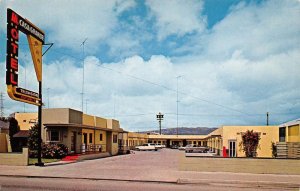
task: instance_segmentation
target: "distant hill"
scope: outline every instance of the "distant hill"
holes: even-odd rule
[[[182,127],[178,128],[178,134],[181,135],[206,135],[217,129],[217,128],[199,127],[193,128],[185,127]],[[177,128],[169,128],[167,129],[162,129],[162,134],[171,135],[176,135],[177,133]],[[151,130],[153,131],[148,131],[140,132],[138,133],[143,133],[158,134],[159,132],[159,130]]]

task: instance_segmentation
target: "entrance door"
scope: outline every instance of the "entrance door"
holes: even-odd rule
[[[83,133],[84,138],[85,150],[87,147],[87,133]]]
[[[72,153],[76,153],[76,132],[72,132],[71,139],[71,151]]]
[[[229,140],[229,157],[236,157],[236,141],[234,140]]]
[[[169,149],[170,145],[170,140],[168,138],[166,147],[168,147]]]

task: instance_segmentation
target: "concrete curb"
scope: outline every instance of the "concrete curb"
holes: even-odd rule
[[[136,182],[153,183],[157,183],[174,184],[178,184],[178,180],[176,181],[163,181],[151,180],[131,179],[124,179],[106,178],[96,178],[86,177],[88,178],[80,177],[69,177],[59,176],[61,177],[55,176],[47,176],[29,175],[6,175],[0,174],[0,177],[7,177],[24,178],[41,178],[58,179],[62,178],[61,179],[86,180],[97,180],[112,181],[129,182]]]
[[[252,181],[242,180],[244,181],[238,180],[221,180],[201,179],[178,179],[177,183],[180,184],[191,184],[218,185],[228,186],[233,187],[233,185],[237,185],[235,187],[257,188],[268,188],[272,187],[281,188],[300,189],[300,182],[299,184],[295,183],[283,182],[260,181]]]
[[[59,179],[80,180],[107,181],[130,182],[150,183],[171,184],[175,184],[182,185],[186,184],[205,185],[220,186],[225,187],[248,188],[266,188],[295,189],[300,189],[300,182],[299,184],[295,183],[283,182],[260,181],[256,181],[236,180],[222,180],[200,179],[182,179],[180,178],[175,181],[159,180],[152,180],[130,179],[107,178],[78,177],[50,176],[27,175],[6,175],[0,174],[0,177],[4,177],[25,178],[38,178]]]

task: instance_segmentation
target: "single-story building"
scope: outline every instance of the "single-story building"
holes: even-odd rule
[[[118,142],[119,133],[123,133],[123,129],[120,126],[119,121],[112,119],[107,119],[96,116],[88,115],[76,110],[68,108],[52,108],[48,109],[43,109],[42,114],[42,140],[46,143],[54,143],[66,145],[69,149],[69,153],[103,152],[108,152],[112,155],[116,155],[118,152]],[[16,137],[23,138],[28,135],[28,131],[37,121],[38,116],[37,113],[15,113],[14,116],[17,120],[20,127],[20,132],[15,135]]]
[[[85,114],[80,111],[75,110],[68,108],[54,108],[52,109],[43,109],[42,120],[43,128],[42,135],[43,140],[47,143],[60,143],[66,145],[69,149],[69,153],[97,152],[108,152],[112,155],[116,155],[118,152],[118,134],[124,131],[120,127],[119,121],[112,119],[106,119],[99,117]]]
[[[225,151],[228,157],[244,157],[245,155],[244,151],[243,151],[241,146],[242,142],[242,134],[248,130],[256,132],[260,135],[260,139],[259,144],[257,151],[257,157],[272,157],[272,142],[275,143],[279,141],[279,135],[278,126],[223,126],[207,135],[206,139],[209,149],[221,156],[223,156],[223,151]]]
[[[298,119],[287,122],[279,125],[279,141],[282,142],[300,142],[300,118],[298,118]]]
[[[300,158],[300,117],[299,119],[293,120],[279,125],[279,141],[276,145],[277,147],[277,157],[282,158]]]
[[[188,144],[193,144],[202,146],[206,146],[207,144],[207,140],[206,142],[205,137],[208,135],[155,135],[152,134],[148,135],[148,141],[149,143],[162,144],[167,146],[165,147],[169,147],[173,145],[181,146],[185,146]]]

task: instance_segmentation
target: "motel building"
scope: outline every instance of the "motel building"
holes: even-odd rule
[[[260,135],[260,139],[259,144],[256,155],[258,157],[272,157],[272,142],[276,144],[279,140],[279,131],[278,126],[222,126],[206,136],[205,140],[207,140],[207,145],[210,149],[213,152],[220,156],[233,157],[245,157],[245,153],[242,149],[242,134],[248,130],[256,132]]]
[[[125,131],[121,128],[118,120],[89,115],[73,109],[67,108],[52,108],[50,109],[43,109],[42,124],[42,138],[44,143],[56,143],[66,145],[69,149],[69,154],[76,153],[108,153],[111,155],[116,155],[119,153],[127,153],[129,149],[133,149],[137,146],[146,143],[162,144],[172,148],[172,145],[183,146],[191,144],[208,147],[210,151],[218,157],[246,157],[241,147],[242,139],[242,134],[248,130],[256,132],[260,135],[259,145],[256,154],[257,157],[263,157],[272,158],[272,143],[276,143],[278,152],[278,158],[300,158],[300,118],[280,125],[272,126],[223,126],[206,135],[158,135],[138,133]],[[28,131],[37,121],[37,113],[15,113],[14,116],[18,122],[21,130],[13,136],[20,138],[20,143],[26,145],[25,141],[28,136]],[[0,136],[0,143],[3,147],[0,148],[0,152],[8,152],[8,147],[2,145],[6,144],[8,146],[7,134],[3,131]]]
[[[112,155],[118,154],[120,138],[120,134],[124,132],[120,125],[119,121],[112,119],[107,119],[96,116],[88,115],[76,110],[68,108],[51,108],[49,109],[43,109],[42,116],[42,140],[46,143],[54,143],[66,145],[69,149],[69,154],[76,153],[103,152],[107,152]],[[21,130],[24,137],[28,136],[28,131],[37,121],[37,113],[15,113],[14,115],[19,124]]]
[[[207,142],[205,139],[206,135],[148,135],[148,141],[149,143],[162,144],[167,146],[165,147],[171,147],[172,145],[181,146],[185,146],[189,144],[192,144],[202,146],[207,146]]]

